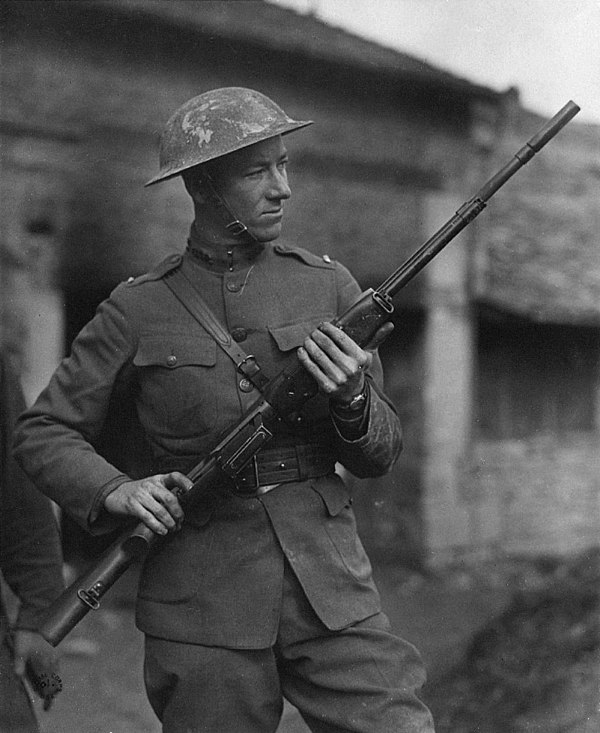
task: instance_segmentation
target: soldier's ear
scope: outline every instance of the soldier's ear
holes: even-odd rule
[[[207,199],[203,193],[198,176],[186,171],[182,175],[182,177],[186,190],[195,203],[202,205],[207,203]]]

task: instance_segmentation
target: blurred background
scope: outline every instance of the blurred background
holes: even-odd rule
[[[382,349],[388,392],[398,407],[405,430],[405,451],[394,471],[383,479],[355,482],[355,504],[363,541],[373,560],[388,612],[396,628],[422,649],[431,674],[424,695],[436,714],[439,732],[598,731],[598,619],[600,508],[600,132],[597,1],[561,3],[561,13],[532,2],[522,23],[513,3],[435,0],[361,3],[345,0],[220,1],[165,0],[4,1],[1,6],[0,337],[18,368],[28,402],[34,400],[77,333],[116,284],[184,248],[193,212],[179,179],[145,190],[142,185],[157,171],[157,136],[170,113],[188,98],[217,86],[249,86],[268,94],[292,116],[317,123],[289,140],[293,197],[286,211],[285,239],[344,262],[365,288],[378,285],[433,233],[571,97],[583,107],[582,112],[494,197],[485,211],[397,297],[396,331]],[[131,620],[136,576],[135,570],[117,586],[110,600],[64,642],[64,690],[51,711],[40,715],[45,731],[153,732],[160,729],[144,697],[141,679],[141,639]],[[69,578],[81,569],[99,548],[63,519],[63,538]],[[306,731],[294,710],[286,709],[281,731]]]

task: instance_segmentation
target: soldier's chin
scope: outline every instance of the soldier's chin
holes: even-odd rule
[[[275,240],[280,236],[282,228],[281,223],[279,222],[267,226],[252,228],[250,228],[250,232],[257,241],[265,243]]]

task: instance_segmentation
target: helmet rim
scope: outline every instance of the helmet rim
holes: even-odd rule
[[[313,124],[313,120],[294,120],[269,98],[257,91],[240,87],[227,87],[210,91],[192,98],[179,107],[168,120],[161,136],[159,163],[159,172],[144,184],[146,187],[176,177],[185,171],[276,136],[285,135]]]

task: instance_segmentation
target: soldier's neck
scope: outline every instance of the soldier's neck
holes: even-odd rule
[[[239,270],[250,266],[264,249],[264,244],[243,235],[237,238],[217,238],[211,236],[200,228],[194,222],[191,227],[187,250],[194,259],[208,269],[222,272]]]

